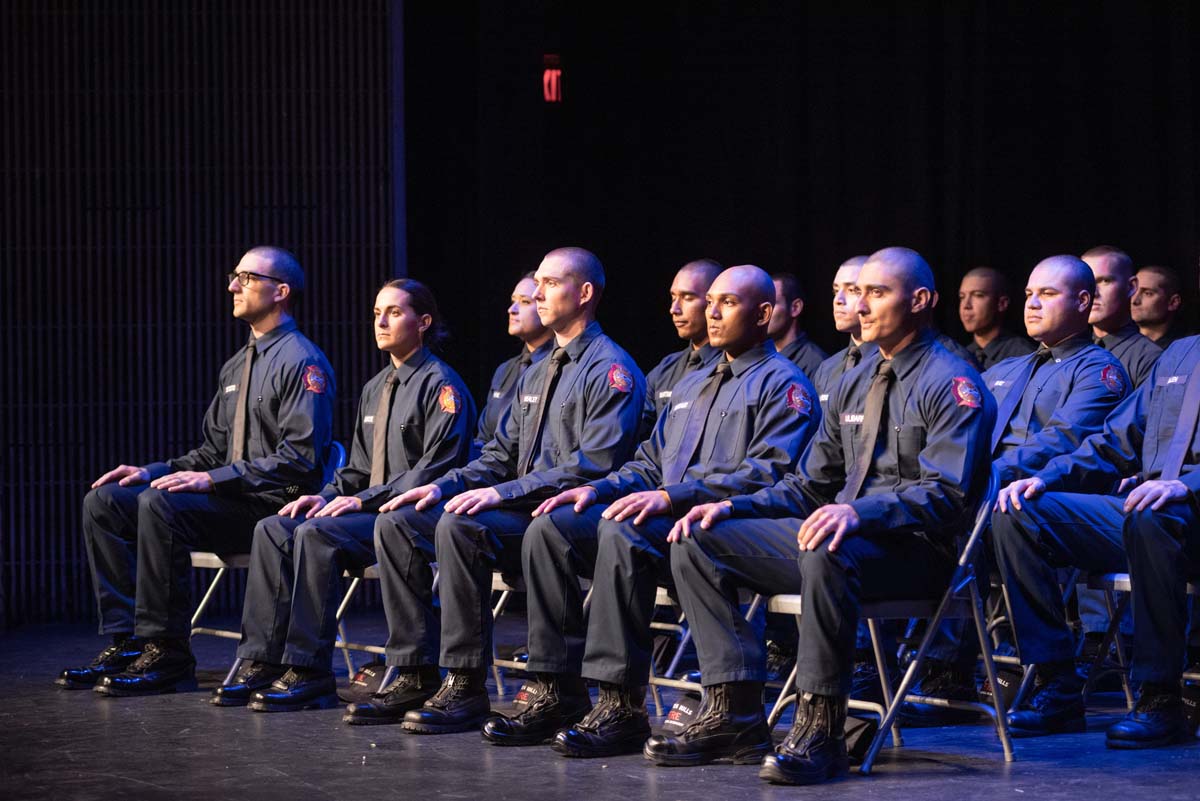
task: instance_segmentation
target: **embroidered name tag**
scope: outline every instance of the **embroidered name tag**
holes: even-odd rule
[[[841,420],[842,424],[862,424],[864,420],[864,414],[860,413],[843,413]]]
[[[829,394],[820,394],[818,397],[819,403],[823,404],[827,402],[829,398]]]
[[[672,397],[672,390],[666,390],[658,392],[657,397],[660,399],[668,399]]]
[[[1005,386],[1007,382],[1004,380],[996,380],[992,386],[993,388]]]
[[[503,393],[500,391],[493,391],[492,393],[492,397],[497,399],[502,397]]]
[[[372,424],[374,421],[374,415],[364,415],[363,420],[364,424]]]
[[[227,394],[237,391],[237,385],[229,385],[224,388],[224,393]]]
[[[540,396],[538,395],[523,395],[521,402],[524,403],[538,403]]]
[[[690,407],[691,403],[690,401],[685,401],[680,403],[673,406],[671,411],[677,411],[682,409],[686,409]]]
[[[1175,384],[1185,380],[1188,376],[1171,376],[1166,379],[1166,384]]]

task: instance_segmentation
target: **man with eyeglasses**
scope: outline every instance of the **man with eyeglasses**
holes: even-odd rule
[[[97,478],[83,503],[83,530],[100,618],[100,632],[113,640],[88,666],[63,670],[55,683],[66,689],[94,689],[107,697],[157,694],[195,687],[195,661],[190,650],[190,551],[199,548],[224,553],[248,552],[256,522],[300,495],[319,491],[330,444],[334,385],[333,373],[323,352],[298,331],[292,313],[305,285],[303,271],[293,254],[277,247],[256,247],[247,252],[227,279],[235,317],[249,324],[252,335],[245,346],[222,366],[218,388],[203,421],[203,443],[180,457],[143,466],[123,464]]]

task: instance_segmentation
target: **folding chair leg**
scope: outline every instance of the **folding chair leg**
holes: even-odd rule
[[[227,572],[227,567],[219,567],[197,607],[191,619],[191,627],[195,628],[199,621],[202,617],[214,593]]]
[[[1127,709],[1132,711],[1136,703],[1129,678],[1129,669],[1125,656],[1123,639],[1120,629],[1120,623],[1130,603],[1130,598],[1128,594],[1123,595],[1119,603],[1114,601],[1115,593],[1106,590],[1104,597],[1106,608],[1110,620],[1109,633],[1112,644],[1115,649],[1115,656],[1119,669],[1119,676],[1126,699]],[[1108,651],[1108,646],[1104,644],[1098,658],[1101,662],[1104,656]],[[1089,674],[1089,688],[1091,683],[1091,674]]]
[[[649,687],[652,699],[655,706],[656,716],[661,717],[664,715],[662,699],[660,690],[654,680],[657,678],[653,663],[651,660],[649,679]]]
[[[232,683],[244,661],[245,660],[239,657],[234,660],[228,673],[222,682],[222,686],[227,686]]]
[[[497,698],[502,699],[506,696],[506,689],[501,669],[493,663],[492,668],[493,677],[495,681],[497,689]],[[505,590],[500,593],[499,597],[493,608],[493,621],[502,614],[508,602],[511,591]],[[495,644],[493,638],[493,658],[495,658]]]
[[[354,577],[351,582],[335,614],[340,643],[335,643],[335,648],[340,646],[347,666],[348,677],[353,678],[356,668],[349,649],[344,647],[345,643],[349,642],[343,622],[343,618],[362,581],[360,577]]]
[[[771,730],[777,725],[785,709],[796,702],[798,695],[795,684],[798,668],[798,664],[794,666],[784,682],[776,701],[768,718],[768,726]]]
[[[991,648],[991,644],[983,611],[983,604],[979,591],[977,579],[973,578],[969,583],[973,618],[978,638],[987,679],[992,690],[992,697],[995,714],[995,723],[998,736],[1000,738],[1006,762],[1013,762],[1013,752],[1007,722],[1007,712],[1004,708]]]
[[[888,709],[892,706],[893,700],[890,684],[890,678],[885,657],[882,646],[882,640],[877,620],[869,617],[867,624],[871,639],[884,701],[884,710]],[[898,722],[892,726],[891,731],[894,747],[903,747],[903,740],[900,726]]]

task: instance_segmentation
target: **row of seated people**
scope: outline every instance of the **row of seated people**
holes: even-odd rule
[[[399,723],[406,732],[433,734],[482,728],[485,740],[504,745],[552,744],[564,756],[593,757],[639,752],[658,764],[694,765],[719,759],[760,763],[763,778],[784,783],[819,782],[846,770],[844,728],[860,603],[866,599],[921,596],[945,586],[955,563],[954,541],[995,469],[1005,482],[992,535],[1022,660],[1037,666],[1041,684],[1011,723],[1020,734],[1077,730],[1084,718],[1054,566],[1133,571],[1136,638],[1132,673],[1143,689],[1137,708],[1107,733],[1113,747],[1146,747],[1189,737],[1179,701],[1186,629],[1185,575],[1200,541],[1191,524],[1197,479],[1198,338],[1172,344],[1137,392],[1119,358],[1093,342],[1088,320],[1098,284],[1088,264],[1070,255],[1045,258],[1028,277],[1024,316],[1038,351],[1001,362],[982,376],[930,327],[937,295],[932,271],[918,253],[894,246],[842,265],[834,281],[835,323],[851,342],[808,374],[781,354],[770,333],[782,288],[758,267],[693,262],[681,269],[672,286],[672,315],[689,344],[645,378],[634,362],[595,322],[606,279],[598,258],[582,248],[554,249],[516,290],[509,331],[522,335],[531,308],[548,335],[498,371],[515,379],[485,444],[470,458],[475,408],[459,376],[429,350],[442,328],[433,297],[420,282],[404,279],[386,284],[375,299],[375,339],[391,363],[363,388],[349,461],[318,493],[331,427],[332,372],[322,353],[297,330],[289,310],[304,281],[295,257],[277,248],[254,248],[229,277],[235,315],[249,323],[254,336],[224,367],[199,448],[170,462],[117,468],[98,479],[84,502],[84,531],[107,648],[88,667],[64,670],[57,683],[115,697],[171,692],[196,683],[189,644],[189,551],[251,552],[237,677],[214,692],[213,704],[279,712],[335,704],[332,665],[342,570],[378,564],[394,680],[344,715],[350,724]],[[669,575],[695,637],[706,701],[695,722],[677,736],[652,736],[643,698],[653,646],[650,630],[656,584]],[[762,709],[766,647],[739,612],[739,590],[803,597],[797,645],[799,705],[789,737],[774,748]],[[527,588],[530,703],[511,717],[493,714],[484,682],[492,658],[491,573],[521,571]],[[591,604],[585,616],[579,576],[593,577]],[[1110,494],[1118,480],[1136,476],[1139,483],[1122,497]],[[594,706],[585,682],[599,683]]]

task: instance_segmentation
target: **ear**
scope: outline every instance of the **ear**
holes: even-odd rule
[[[585,282],[580,286],[579,293],[579,300],[581,305],[585,305],[591,302],[595,296],[595,290],[593,284],[590,282]]]
[[[1168,302],[1168,311],[1174,312],[1179,310],[1182,304],[1182,299],[1180,294],[1173,294]]]
[[[424,334],[432,324],[432,317],[428,313],[421,316],[418,328],[420,334]]]
[[[797,298],[792,301],[789,310],[789,316],[794,319],[798,317],[802,314],[804,306],[803,299]]]
[[[934,304],[935,293],[926,287],[919,287],[913,291],[911,298],[911,311],[915,314],[919,314],[930,310]]]
[[[756,326],[767,327],[773,315],[774,304],[770,302],[764,302],[759,304],[758,311],[755,322]]]
[[[997,306],[998,312],[1002,314],[1008,310],[1010,304],[1010,300],[1008,296],[999,296]]]
[[[1083,313],[1089,312],[1094,299],[1092,294],[1085,290],[1080,290],[1078,294],[1078,310]]]
[[[1138,287],[1138,283],[1136,275],[1130,277],[1129,288],[1127,296],[1132,299],[1137,293]]]
[[[278,283],[276,286],[276,291],[273,299],[277,304],[285,301],[290,297],[291,289],[289,285],[285,283]]]

